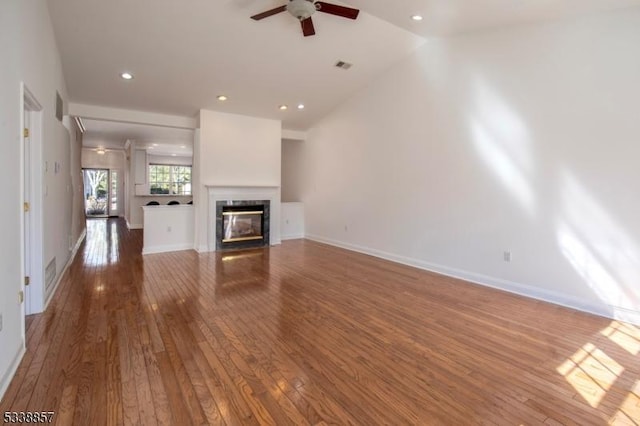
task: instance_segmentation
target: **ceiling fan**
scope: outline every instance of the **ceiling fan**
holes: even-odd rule
[[[315,35],[315,30],[311,16],[317,11],[326,13],[350,19],[356,19],[359,13],[358,9],[351,8],[319,1],[309,0],[289,0],[288,4],[251,16],[251,19],[260,20],[279,13],[286,11],[300,21],[304,37]]]

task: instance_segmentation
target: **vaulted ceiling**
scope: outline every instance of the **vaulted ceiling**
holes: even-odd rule
[[[250,20],[249,16],[285,4],[287,0],[48,0],[49,7],[60,51],[71,102],[190,116],[195,116],[201,108],[283,120],[283,128],[305,130],[357,91],[374,82],[378,75],[409,54],[431,37],[569,17],[640,4],[640,0],[352,0],[332,2],[362,9],[357,21],[319,13],[313,14],[316,36],[303,38],[299,22],[286,12],[258,21]],[[333,66],[338,60],[354,64],[348,71]],[[130,71],[135,78],[127,82],[119,77],[123,71]],[[420,23],[409,19],[412,14],[421,14],[424,18]],[[224,103],[216,99],[222,93],[229,98]],[[290,106],[285,112],[277,108],[284,104]],[[298,103],[304,103],[305,109],[297,109]]]

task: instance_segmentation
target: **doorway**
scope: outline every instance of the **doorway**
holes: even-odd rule
[[[31,181],[31,152],[30,141],[32,128],[30,124],[31,118],[31,113],[26,103],[23,110],[23,183],[23,238],[24,244],[23,257],[25,284],[25,289],[26,303],[25,310],[28,314],[32,311],[31,306],[30,284],[31,276]]]
[[[108,217],[109,213],[109,197],[110,193],[109,178],[109,169],[83,169],[84,199],[85,213],[87,217]]]
[[[85,213],[88,218],[94,218],[120,216],[122,211],[122,192],[121,171],[116,169],[108,169],[86,168],[83,171]]]
[[[21,142],[20,157],[22,170],[20,176],[23,207],[23,215],[21,219],[21,251],[22,263],[21,268],[24,279],[22,290],[24,297],[23,313],[27,315],[43,311],[45,296],[43,282],[43,248],[42,186],[42,106],[23,82],[21,88],[22,98],[21,113]],[[23,325],[23,338],[24,336],[24,322]]]

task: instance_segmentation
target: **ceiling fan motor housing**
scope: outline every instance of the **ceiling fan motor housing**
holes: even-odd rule
[[[301,21],[306,19],[310,17],[316,10],[316,6],[313,0],[291,0],[287,5],[287,11],[296,18]]]

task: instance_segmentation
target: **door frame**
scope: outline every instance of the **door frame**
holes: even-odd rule
[[[111,189],[110,185],[111,181],[111,169],[103,167],[81,167],[82,174],[83,196],[83,207],[85,218],[106,218],[110,217],[110,203],[111,195],[110,191]],[[85,172],[89,170],[106,171],[106,194],[105,215],[87,215],[86,200]]]
[[[124,174],[122,169],[109,169],[109,188],[108,211],[108,217],[120,217],[124,215],[123,201],[124,197]],[[117,209],[115,209],[115,213],[111,208],[112,202],[112,195],[111,191],[112,187],[112,182],[114,171],[117,177],[116,188],[116,195]]]
[[[25,276],[26,265],[28,266],[30,281],[29,286],[25,286],[24,279],[21,280],[21,291],[24,291],[25,301],[22,306],[22,316],[40,312],[44,309],[43,254],[43,192],[42,151],[43,129],[43,109],[40,103],[23,81],[20,87],[20,190],[21,202],[19,206],[20,212],[21,239],[20,244],[20,263],[21,277]],[[25,141],[24,132],[25,122],[29,122],[29,142]],[[24,214],[24,202],[29,202],[30,207],[28,216]],[[27,226],[29,231],[28,241],[25,241],[25,230]],[[25,335],[25,325],[23,321],[22,328],[23,338]],[[29,182],[25,183],[25,175],[28,171]],[[29,143],[29,149],[25,151],[25,143]],[[29,200],[24,199],[27,192],[29,196]]]

